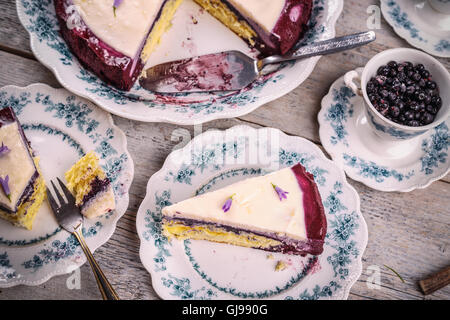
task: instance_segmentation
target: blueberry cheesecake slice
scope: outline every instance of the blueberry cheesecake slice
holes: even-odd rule
[[[90,152],[80,159],[70,170],[66,172],[65,177],[68,183],[67,186],[71,192],[75,195],[76,200],[76,204],[80,209],[82,214],[88,218],[95,218],[111,211],[115,209],[115,198],[111,183],[109,179],[99,164],[99,160],[97,156],[94,152]]]
[[[54,0],[55,10],[59,23],[61,35],[82,64],[97,75],[107,83],[121,90],[130,90],[152,53],[171,24],[171,20],[182,0]]]
[[[16,226],[23,227],[31,231],[33,226],[33,222],[46,196],[44,180],[40,172],[38,156],[36,157],[12,108],[8,107],[0,109],[0,217],[10,222]]]
[[[264,176],[256,177],[238,182],[218,190],[200,195],[163,208],[162,212],[163,232],[167,238],[205,240],[275,252],[297,255],[303,255],[310,254],[317,255],[322,253],[324,240],[327,228],[327,223],[321,198],[313,177],[300,163],[292,167],[282,169]]]

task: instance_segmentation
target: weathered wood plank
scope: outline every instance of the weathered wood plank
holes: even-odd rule
[[[369,228],[369,243],[363,258],[363,274],[351,290],[349,299],[424,299],[417,285],[418,280],[446,266],[450,260],[449,247],[450,243],[449,230],[450,177],[434,183],[429,188],[408,193],[384,193],[373,190],[357,182],[349,181],[361,195],[361,209]],[[95,256],[119,294],[124,299],[154,299],[158,297],[151,286],[151,278],[140,262],[138,237],[136,233],[135,213],[144,197],[148,178],[160,169],[165,159],[179,141],[172,141],[171,136],[175,129],[184,128],[193,136],[193,127],[182,127],[166,124],[150,124],[114,117],[115,123],[127,134],[129,150],[135,162],[136,173],[130,192],[130,209],[119,222],[115,233],[109,241],[95,252]],[[320,101],[333,81],[346,71],[362,65],[377,52],[391,47],[408,46],[404,41],[395,36],[391,28],[383,21],[381,30],[377,31],[378,41],[368,46],[344,53],[322,58],[309,79],[291,93],[254,111],[248,115],[235,119],[211,121],[203,126],[203,131],[212,128],[225,129],[238,124],[248,124],[255,127],[266,126],[282,128],[287,133],[305,137],[319,144],[316,115],[320,107]],[[11,84],[22,86],[37,82],[43,82],[55,87],[61,87],[49,70],[30,57],[30,51],[27,34],[18,21],[14,7],[9,0],[0,0],[0,30],[0,86]],[[0,299],[100,299],[96,283],[88,265],[81,267],[81,290],[69,290],[66,285],[68,275],[54,278],[40,286],[30,288],[21,286],[0,291]],[[338,23],[337,33],[341,35],[365,29],[366,6],[379,1],[354,1],[346,0],[343,14]],[[368,266],[379,266],[381,273],[381,289],[369,289],[366,280],[371,277]],[[450,288],[446,287],[425,298],[428,299],[449,299]],[[402,282],[386,265],[400,273],[406,283]],[[441,59],[450,70],[450,60]]]

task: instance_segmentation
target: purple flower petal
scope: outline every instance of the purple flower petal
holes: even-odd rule
[[[10,149],[6,146],[3,143],[3,141],[2,144],[0,148],[0,157],[8,153],[9,151],[10,153]]]
[[[272,185],[278,196],[280,201],[284,200],[282,199],[287,199],[287,194],[289,194],[289,192],[283,190],[279,187],[275,185],[272,182]]]
[[[120,5],[123,1],[124,0],[114,0],[113,7],[114,18],[115,16],[116,18],[116,10]]]
[[[229,211],[231,207],[233,198],[234,196],[234,194],[228,198],[225,203],[222,207],[222,209],[225,213]]]
[[[113,7],[118,8],[123,1],[124,0],[114,0],[114,2]]]
[[[1,185],[4,192],[10,201],[10,196],[9,181],[9,177],[7,174],[5,178],[0,177],[0,185]]]

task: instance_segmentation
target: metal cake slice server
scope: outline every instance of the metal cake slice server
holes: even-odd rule
[[[119,297],[109,282],[94,258],[84,239],[82,232],[82,227],[83,217],[80,212],[79,208],[75,204],[75,199],[71,193],[60,179],[58,177],[57,179],[66,198],[66,201],[59,192],[52,180],[51,183],[59,202],[59,206],[47,186],[47,195],[49,203],[60,226],[74,235],[77,239],[88,260],[93,271],[100,291],[104,300],[119,300]]]
[[[151,67],[144,71],[139,81],[140,85],[146,89],[155,92],[166,93],[189,92],[228,91],[242,90],[261,75],[262,70],[266,65],[339,52],[367,44],[375,40],[375,32],[368,31],[318,42],[301,47],[289,55],[279,56],[271,56],[258,60],[250,57],[238,51],[230,51],[200,56],[169,62]]]

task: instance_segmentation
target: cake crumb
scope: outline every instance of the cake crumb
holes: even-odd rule
[[[280,260],[281,261],[278,261],[275,267],[275,271],[282,271],[286,269],[287,265],[285,262]]]
[[[266,259],[270,259],[270,260],[274,259],[274,256],[271,254],[267,254],[266,257]]]

